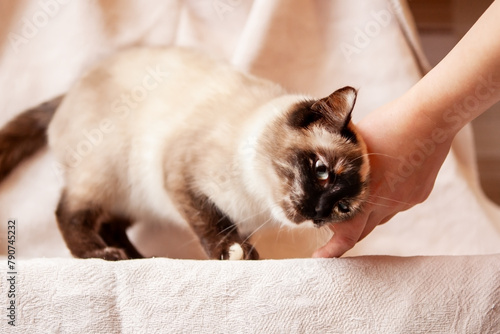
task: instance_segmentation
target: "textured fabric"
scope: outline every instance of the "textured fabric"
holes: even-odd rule
[[[19,332],[164,332],[171,326],[173,332],[347,332],[498,332],[498,255],[465,257],[401,258],[369,258],[341,260],[298,260],[225,263],[158,259],[118,263],[72,260],[58,231],[54,213],[62,186],[51,153],[45,150],[25,163],[0,185],[0,244],[5,245],[7,218],[17,218],[16,256],[27,259],[20,264],[19,285]],[[240,69],[276,81],[291,91],[323,96],[342,86],[349,85],[359,88],[354,120],[402,94],[418,80],[426,67],[405,6],[397,1],[372,0],[358,1],[261,0],[249,1],[103,0],[99,1],[26,0],[0,2],[0,125],[27,108],[65,92],[88,67],[112,52],[134,45],[178,45],[194,47],[232,63]],[[500,253],[500,210],[485,198],[478,185],[471,134],[469,127],[459,134],[441,170],[432,193],[426,202],[398,215],[388,223],[379,227],[351,251],[349,255],[384,254],[402,256],[427,255],[472,255]],[[179,258],[204,258],[200,248],[189,232],[166,227],[157,221],[135,226],[131,234],[143,254]],[[326,239],[305,231],[273,231],[256,235],[254,241],[264,258],[306,257]],[[6,281],[2,279],[2,302],[5,297]],[[5,254],[7,247],[1,246],[0,254]]]
[[[5,333],[250,333],[497,333],[500,329],[500,256],[398,258],[394,257],[366,257],[347,259],[308,259],[235,262],[158,259],[140,260],[112,263],[99,260],[73,260],[65,259],[27,260],[20,263],[18,288],[20,295],[18,326],[14,329],[8,327],[2,318],[0,330]]]

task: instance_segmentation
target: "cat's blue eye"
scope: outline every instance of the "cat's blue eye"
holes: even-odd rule
[[[328,180],[329,176],[329,171],[327,166],[325,165],[323,161],[319,160],[317,160],[315,164],[315,174],[317,179],[321,181],[325,181]]]

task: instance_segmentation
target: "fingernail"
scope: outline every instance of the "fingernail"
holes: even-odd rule
[[[312,254],[312,258],[322,258],[325,256],[322,256],[320,251],[316,251]]]

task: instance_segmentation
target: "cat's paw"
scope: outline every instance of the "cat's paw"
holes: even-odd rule
[[[259,258],[258,252],[255,249],[251,244],[245,243],[241,244],[237,243],[233,243],[233,244],[229,246],[228,250],[222,253],[220,259],[223,260],[258,260]]]
[[[229,247],[228,254],[228,260],[242,260],[244,256],[244,252],[243,249],[239,243],[234,243]]]
[[[243,243],[242,246],[244,253],[244,259],[247,260],[259,260],[259,255],[257,251],[253,245],[249,243]]]
[[[92,252],[88,252],[83,256],[81,257],[86,258],[98,258],[110,261],[114,261],[123,260],[129,259],[129,258],[123,249],[114,247],[105,247],[107,248],[91,251]]]

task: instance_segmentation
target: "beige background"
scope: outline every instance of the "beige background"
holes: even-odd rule
[[[60,6],[53,6],[55,0],[26,0],[13,2],[1,2],[0,23],[0,125],[27,108],[68,90],[78,77],[98,60],[118,50],[136,45],[179,45],[195,47],[230,62],[240,69],[278,82],[291,91],[324,96],[339,87],[350,85],[361,88],[354,114],[355,122],[374,109],[402,94],[420,78],[422,65],[410,22],[404,19],[405,7],[396,1],[374,0],[358,2],[293,0],[217,1],[147,1],[129,0],[59,1]],[[478,186],[471,135],[468,126],[458,137],[438,177],[434,190],[426,202],[396,216],[389,223],[379,227],[353,250],[350,255],[377,254],[406,255],[482,254],[500,251],[500,210],[485,198]],[[21,253],[27,257],[70,256],[57,229],[54,214],[61,188],[53,168],[53,156],[45,150],[14,172],[0,187],[0,222],[10,218],[18,218],[23,229],[19,241]],[[161,224],[142,224],[144,233],[137,232],[139,248],[147,254],[177,257],[194,257],[191,246]],[[272,245],[284,257],[307,256],[325,240],[310,239],[303,233],[297,233],[297,237],[279,240],[276,236],[261,244]],[[13,34],[26,35],[26,21],[42,20],[39,28],[16,47],[12,42]],[[357,53],[347,56],[341,47],[358,43],[360,31],[370,29],[372,36],[364,40]],[[383,25],[376,21],[382,11],[391,11]],[[217,5],[225,4],[223,13]],[[53,7],[43,8],[48,2]]]

